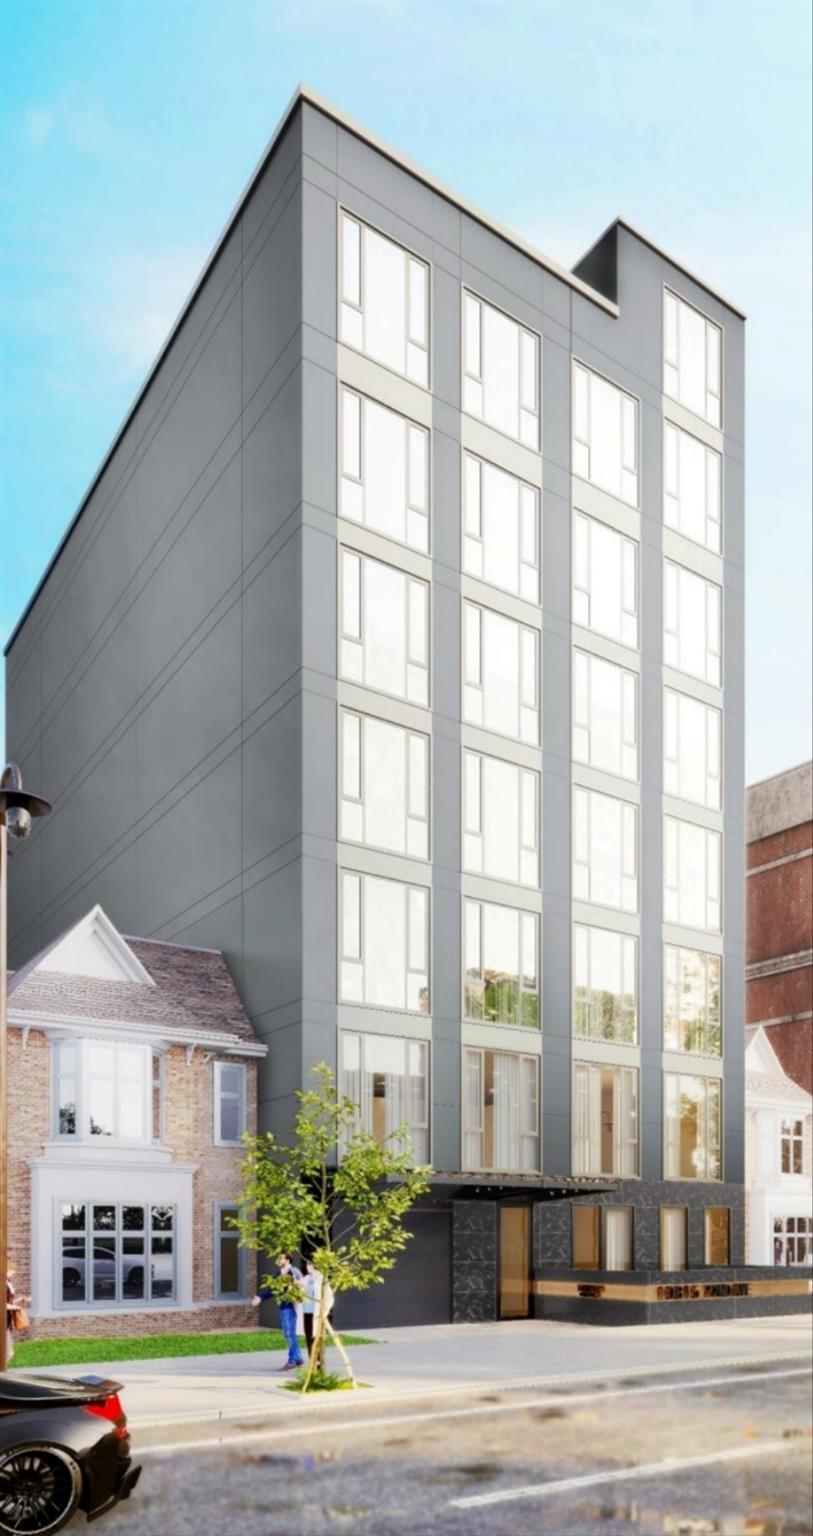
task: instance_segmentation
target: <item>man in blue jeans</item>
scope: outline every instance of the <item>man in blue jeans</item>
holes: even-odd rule
[[[296,1304],[292,1301],[286,1299],[279,1302],[279,1314],[281,1330],[284,1336],[288,1351],[287,1360],[278,1370],[289,1371],[304,1365],[298,1342],[296,1319]],[[281,1274],[301,1286],[303,1275],[293,1264],[290,1253],[282,1253],[277,1262]],[[261,1287],[260,1291],[253,1299],[252,1304],[258,1307],[263,1300],[270,1299],[274,1292],[268,1287]]]

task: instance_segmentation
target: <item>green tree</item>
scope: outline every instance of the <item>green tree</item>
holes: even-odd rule
[[[362,1291],[382,1282],[411,1236],[404,1226],[404,1216],[428,1187],[429,1167],[414,1167],[406,1129],[397,1130],[382,1143],[357,1128],[355,1106],[338,1094],[332,1070],[323,1062],[312,1068],[313,1087],[297,1092],[298,1105],[290,1144],[285,1144],[272,1133],[244,1137],[243,1180],[237,1222],[241,1245],[274,1260],[283,1252],[306,1252],[337,1297],[347,1291]],[[351,1364],[340,1338],[326,1317],[325,1286],[315,1315],[314,1342],[301,1390],[307,1391],[321,1359],[327,1334],[339,1350],[352,1386],[357,1386]],[[263,1279],[278,1300],[302,1300],[298,1283],[279,1274]]]

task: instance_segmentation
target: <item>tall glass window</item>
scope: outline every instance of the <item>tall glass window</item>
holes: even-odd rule
[[[176,1287],[175,1254],[176,1215],[174,1206],[85,1203],[58,1205],[58,1250],[62,1263],[56,1302],[58,1306],[138,1306],[175,1300]]]
[[[579,363],[573,363],[573,472],[633,506],[638,504],[638,402],[611,382]]]
[[[576,511],[574,519],[573,582],[573,622],[634,649],[638,649],[638,547],[636,542],[597,520]]]
[[[722,593],[718,585],[669,560],[664,560],[664,661],[668,665],[717,687],[721,687],[722,675],[721,634],[721,615]]]
[[[711,932],[719,932],[721,927],[721,837],[718,832],[669,816],[664,816],[664,921]]]
[[[666,288],[664,294],[664,393],[718,428],[721,424],[722,346],[722,331],[719,327],[682,299]]]
[[[375,718],[344,710],[340,714],[341,740],[341,766],[339,823],[341,839],[420,859],[429,858],[429,737]]]
[[[536,914],[497,904],[464,899],[464,1016],[473,1021],[538,1028],[539,1023],[539,993],[538,950],[539,920]]]
[[[638,779],[638,680],[636,674],[604,659],[577,649],[573,654],[574,699],[573,704],[573,755],[575,760],[631,780]]]
[[[688,1215],[686,1207],[660,1207],[660,1267],[662,1271],[672,1272],[687,1269],[688,1239],[687,1233]]]
[[[609,1174],[625,1177],[637,1176],[638,1169],[638,1069],[576,1062],[574,1066],[573,1169],[574,1174]]]
[[[465,601],[463,605],[464,648],[463,720],[510,737],[536,744],[539,738],[539,700],[538,631],[493,611]]]
[[[344,548],[341,552],[341,604],[340,672],[348,680],[426,707],[429,699],[429,587],[427,583],[387,564]]]
[[[339,333],[341,341],[424,387],[429,385],[429,266],[397,244],[343,211],[340,216],[340,296]]]
[[[671,1179],[719,1180],[721,1176],[721,1084],[719,1079],[666,1073],[665,1078],[665,1177]]]
[[[470,1170],[531,1171],[539,1168],[539,1062],[536,1056],[465,1047],[463,1054],[463,1167]]]
[[[573,895],[577,899],[630,912],[638,911],[638,807],[630,802],[577,786],[573,789],[574,831]]]
[[[467,573],[492,585],[534,603],[539,602],[539,493],[536,488],[470,453],[465,453],[463,461],[463,568]]]
[[[539,886],[539,844],[538,825],[539,775],[535,772],[495,758],[463,750],[464,806],[463,867],[465,871],[532,887]]]
[[[215,1296],[220,1299],[238,1299],[246,1296],[246,1250],[239,1245],[239,1234],[234,1222],[239,1210],[236,1204],[218,1203],[215,1208],[214,1236],[215,1240]]]
[[[782,1174],[802,1175],[804,1170],[804,1119],[787,1119],[783,1118],[781,1122],[781,1170]]]
[[[341,1033],[341,1093],[356,1107],[356,1128],[372,1136],[379,1145],[396,1146],[394,1139],[401,1130],[407,1133],[407,1144],[417,1164],[427,1164],[429,1155],[429,1113],[428,1048],[426,1043],[388,1035]]]
[[[774,1264],[778,1266],[809,1265],[813,1256],[813,1216],[787,1216],[775,1218],[773,1224],[774,1246]]]
[[[722,717],[721,711],[701,701],[667,687],[664,691],[664,788],[667,793],[714,810],[721,809],[721,751]]]
[[[720,1057],[721,1053],[721,974],[722,962],[720,956],[672,945],[665,945],[665,966],[664,1049],[673,1051],[692,1052]]]
[[[462,407],[464,411],[535,450],[539,447],[539,337],[482,299],[463,291],[463,368]]]
[[[215,1144],[238,1146],[246,1127],[246,1071],[244,1063],[214,1062],[215,1124]]]
[[[722,456],[695,437],[668,421],[664,421],[664,522],[668,526],[716,553],[721,551],[721,502]]]
[[[429,548],[429,434],[427,430],[392,410],[343,386],[340,392],[341,411],[340,434],[340,515],[423,553]]]
[[[153,1052],[146,1046],[108,1042],[87,1038],[80,1040],[58,1040],[53,1045],[54,1108],[54,1130],[58,1137],[74,1137],[79,1140],[103,1138],[119,1141],[145,1143],[153,1141]]]
[[[583,1037],[632,1044],[637,1040],[637,941],[633,936],[601,928],[575,924],[574,932],[574,1034]]]
[[[730,1209],[707,1207],[705,1211],[704,1251],[705,1263],[712,1266],[727,1266],[730,1262]]]
[[[340,994],[343,1002],[424,1014],[430,1011],[429,984],[429,892],[425,888],[350,871],[341,871],[340,949]]]

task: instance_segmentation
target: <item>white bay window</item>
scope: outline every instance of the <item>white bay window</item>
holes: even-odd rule
[[[492,757],[463,750],[463,789],[464,811],[463,868],[468,872],[533,887],[539,885],[539,834],[538,823],[539,773]]]
[[[169,1204],[57,1203],[57,1252],[61,1270],[56,1292],[56,1306],[65,1308],[146,1305],[174,1301],[176,1296],[176,1209]]]
[[[574,835],[573,893],[576,899],[629,912],[638,911],[638,807],[630,802],[577,786],[573,789]]]
[[[155,1090],[153,1075],[153,1053],[150,1046],[86,1038],[75,1040],[56,1040],[52,1049],[54,1093],[54,1133],[58,1138],[71,1137],[79,1141],[106,1137],[115,1141],[145,1144],[157,1139],[158,1132],[154,1130]]]
[[[511,474],[469,453],[465,453],[463,464],[463,569],[472,576],[533,603],[539,602],[539,491]]]
[[[429,858],[429,740],[427,736],[373,717],[342,710],[340,714],[341,756],[339,834],[341,839],[420,859]]]
[[[356,1107],[355,1126],[373,1137],[377,1143],[395,1149],[398,1132],[406,1133],[408,1147],[417,1165],[427,1164],[429,1155],[429,1079],[428,1064],[429,1048],[426,1043],[388,1035],[344,1032],[340,1037],[340,1093]]]
[[[722,455],[670,422],[664,421],[664,520],[666,525],[717,554],[721,548],[721,499]]]
[[[664,289],[664,393],[715,427],[721,426],[722,354],[722,329],[668,289]]]
[[[667,815],[664,819],[664,920],[691,928],[719,933],[721,925],[721,836],[718,832]]]
[[[429,383],[429,266],[398,244],[343,211],[340,215],[340,340],[423,387]]]
[[[579,363],[573,363],[573,473],[633,506],[638,504],[638,401],[606,379]]]
[[[429,890],[386,878],[344,870],[340,876],[340,995],[343,1002],[423,1014],[429,1014]]]
[[[720,586],[669,560],[664,560],[664,660],[666,664],[717,687],[721,687],[721,616],[722,594]]]
[[[463,1163],[465,1169],[503,1172],[536,1170],[539,1166],[539,1062],[537,1056],[466,1047],[463,1052]]]
[[[722,719],[721,711],[701,701],[666,686],[664,690],[664,789],[669,794],[715,810],[721,808],[721,753]]]
[[[637,1176],[638,1169],[638,1068],[574,1062],[573,1171],[576,1175],[605,1174],[627,1177]]]
[[[573,622],[634,649],[638,648],[638,546],[634,540],[597,520],[576,511],[574,521],[573,585]]]
[[[533,744],[539,740],[539,636],[537,630],[491,610],[469,602],[463,602],[464,637],[463,719],[472,724]]]
[[[464,290],[463,297],[463,373],[462,410],[535,450],[539,447],[539,337],[485,301]]]
[[[423,706],[429,703],[429,588],[427,583],[392,566],[344,548],[341,552],[341,616],[340,673],[345,679]]]
[[[636,674],[604,659],[577,649],[574,653],[573,756],[576,761],[631,780],[638,779],[638,680]]]
[[[340,516],[422,552],[428,551],[429,543],[429,434],[425,429],[392,410],[347,388],[341,388],[340,473]]]

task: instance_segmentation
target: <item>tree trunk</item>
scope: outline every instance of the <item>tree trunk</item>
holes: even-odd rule
[[[335,1330],[326,1316],[324,1320],[325,1327],[337,1349],[344,1364],[351,1384],[353,1389],[357,1389],[357,1383],[353,1371],[351,1363],[339,1334]]]

